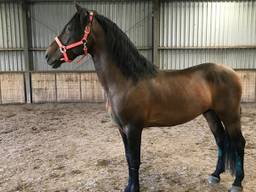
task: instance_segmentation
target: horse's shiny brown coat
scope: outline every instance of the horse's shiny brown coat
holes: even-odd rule
[[[120,87],[116,85],[109,98],[109,102],[114,113],[119,114],[118,116],[124,125],[132,121],[141,122],[143,127],[160,126],[170,126],[180,124],[188,121],[205,112],[211,108],[221,114],[221,118],[225,118],[226,110],[237,111],[240,109],[241,87],[240,81],[236,73],[231,69],[222,65],[212,64],[208,64],[204,64],[183,70],[164,72],[159,71],[155,77],[144,79],[140,81],[135,85],[131,82],[123,80]],[[121,80],[117,79],[114,81],[118,82]]]
[[[136,84],[123,76],[119,70],[107,55],[104,43],[104,33],[96,20],[93,24],[94,36],[96,43],[94,49],[94,59],[96,71],[108,98],[109,104],[113,113],[116,115],[124,126],[130,122],[135,122],[144,127],[159,126],[168,126],[180,124],[188,121],[205,112],[210,109],[214,110],[219,114],[221,119],[225,119],[227,115],[230,116],[230,112],[238,112],[240,109],[240,101],[242,92],[241,85],[238,75],[231,68],[218,64],[207,63],[192,67],[187,69],[174,71],[159,71],[155,76],[139,80]]]

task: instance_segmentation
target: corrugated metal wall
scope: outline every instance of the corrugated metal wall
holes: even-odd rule
[[[121,29],[125,31],[141,52],[144,55],[150,60],[152,60],[152,1],[103,1],[105,2],[97,1],[87,1],[80,4],[88,9],[97,10],[97,12],[106,16],[115,22]],[[34,2],[30,7],[32,34],[32,41],[33,57],[34,69],[38,71],[52,70],[47,65],[44,57],[45,49],[70,19],[75,12],[74,2]],[[59,70],[93,70],[93,64],[90,58],[87,58],[87,62],[79,65],[75,63],[71,64],[63,64]]]
[[[24,71],[25,69],[23,49],[24,46],[23,33],[22,12],[22,7],[20,3],[10,2],[0,2],[0,58],[0,71]]]
[[[244,93],[242,101],[256,101],[255,73],[256,65],[256,1],[248,0],[238,1],[232,0],[228,1],[176,0],[171,1],[159,0],[160,6],[160,22],[158,27],[158,12],[154,18],[155,24],[152,23],[153,1],[141,0],[137,1],[121,0],[116,1],[108,0],[85,0],[80,4],[89,9],[93,9],[113,20],[130,37],[142,54],[152,61],[154,41],[154,54],[158,51],[159,55],[155,54],[155,60],[159,59],[161,69],[180,69],[196,65],[205,62],[223,63],[237,69],[247,69],[238,72],[242,80]],[[0,103],[22,102],[30,102],[30,98],[34,102],[61,101],[70,101],[76,98],[80,101],[95,101],[99,84],[94,73],[90,76],[80,74],[80,81],[76,81],[76,90],[79,83],[85,89],[79,91],[80,96],[74,94],[72,81],[83,71],[95,70],[91,58],[87,57],[82,64],[65,64],[58,70],[65,71],[80,71],[69,79],[70,75],[61,72],[54,75],[50,72],[44,73],[8,73],[12,71],[28,71],[31,63],[25,63],[25,60],[32,60],[35,72],[52,70],[46,63],[44,56],[46,48],[75,12],[73,1],[56,1],[28,0],[28,19],[23,8],[22,1],[16,0],[10,1],[0,1],[0,72],[8,72],[0,74]],[[155,39],[151,37],[153,24]],[[31,30],[25,26],[25,21],[31,26]],[[27,30],[30,42],[27,42]],[[103,94],[98,97],[103,101]],[[13,87],[18,87],[16,93]],[[155,1],[154,6],[158,6]],[[32,58],[28,53],[32,53]],[[57,88],[52,86],[57,84]],[[63,92],[63,96],[58,94]]]
[[[243,1],[160,1],[160,42],[159,46],[160,62],[160,69],[179,69],[195,65],[204,62],[213,62],[224,63],[234,68],[241,69],[241,68],[248,69],[256,68],[256,2],[251,0]],[[94,9],[116,22],[128,35],[140,50],[140,52],[152,61],[152,1],[128,1],[90,1],[82,2],[81,5],[90,9]],[[31,47],[33,62],[35,71],[53,70],[46,64],[44,56],[45,49],[53,39],[60,31],[75,12],[73,2],[30,1],[29,7],[32,35],[32,40]],[[24,52],[23,24],[22,17],[22,4],[18,1],[0,1],[0,71],[25,71]],[[65,64],[58,70],[93,70],[93,64],[90,58],[87,58],[85,63],[79,65],[75,63],[71,65]]]
[[[205,62],[212,62],[223,63],[237,69],[242,68],[250,69],[256,67],[256,2],[254,1],[249,0],[245,1],[219,1],[215,2],[211,1],[162,1],[160,7],[160,69],[180,69]]]

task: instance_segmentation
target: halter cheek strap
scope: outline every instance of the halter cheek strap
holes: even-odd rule
[[[55,37],[55,40],[57,44],[59,47],[59,49],[63,56],[63,58],[61,58],[61,60],[69,63],[73,61],[68,58],[67,50],[68,50],[72,49],[81,45],[83,45],[83,49],[84,53],[83,57],[81,59],[87,55],[88,53],[87,41],[89,34],[90,36],[91,31],[91,27],[93,20],[94,13],[92,12],[90,12],[89,15],[89,24],[85,27],[84,34],[81,40],[71,44],[67,45],[66,46],[62,44],[62,43],[58,37]],[[80,59],[79,62],[81,61]]]

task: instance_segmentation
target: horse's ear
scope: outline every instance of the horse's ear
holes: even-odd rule
[[[82,12],[83,8],[75,1],[74,1],[77,12],[80,12],[78,13]]]
[[[89,13],[89,12],[86,8],[82,8],[76,1],[74,1],[77,12],[80,13],[84,12],[85,11],[88,15]]]

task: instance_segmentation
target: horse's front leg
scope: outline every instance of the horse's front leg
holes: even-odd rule
[[[139,176],[140,158],[141,138],[142,129],[137,127],[138,126],[128,126],[126,127],[120,130],[120,131],[123,141],[125,149],[125,153],[128,165],[129,176],[128,183],[127,187],[125,188],[125,192],[139,192]]]

